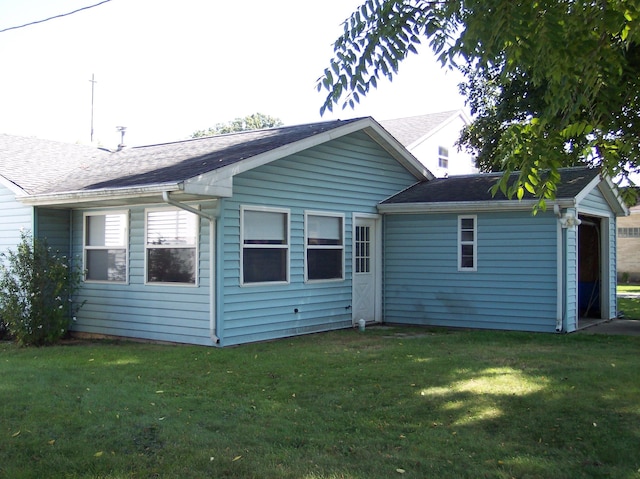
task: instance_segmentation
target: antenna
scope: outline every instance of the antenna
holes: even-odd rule
[[[94,135],[94,91],[95,85],[97,82],[94,78],[94,74],[92,74],[92,76],[91,80],[89,80],[92,85],[91,86],[91,124],[90,139],[91,143],[93,143]]]

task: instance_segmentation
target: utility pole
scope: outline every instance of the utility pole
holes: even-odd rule
[[[97,83],[94,78],[94,74],[92,74],[92,76],[91,80],[89,80],[91,84],[91,126],[90,139],[91,143],[93,143],[94,135],[94,93],[95,83]]]

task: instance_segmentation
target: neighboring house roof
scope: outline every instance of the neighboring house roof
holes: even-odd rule
[[[175,191],[194,196],[230,196],[233,176],[239,173],[350,133],[364,131],[400,162],[420,181],[433,176],[401,145],[372,118],[358,118],[242,132],[154,145],[130,148],[115,152],[109,152],[79,145],[69,145],[33,139],[20,139],[17,146],[4,149],[0,143],[0,174],[20,187],[29,196],[21,197],[23,202],[33,204],[56,204],[104,200],[117,197],[121,199],[152,195],[162,191]],[[29,164],[27,168],[22,166],[23,161]]]
[[[456,176],[418,183],[382,202],[379,206],[380,211],[398,211],[407,207],[434,211],[467,209],[471,206],[482,209],[529,208],[537,201],[530,193],[526,192],[522,200],[508,199],[500,190],[493,196],[490,189],[502,178],[502,173],[491,173]],[[560,180],[557,187],[556,198],[551,203],[564,203],[564,206],[573,206],[580,197],[601,182],[608,184],[603,193],[615,212],[625,215],[626,208],[614,186],[607,178],[602,175],[600,169],[585,167],[559,168]],[[518,172],[511,174],[509,182],[517,180]]]
[[[462,110],[452,110],[443,112],[422,115],[381,121],[380,124],[396,138],[401,143],[406,147],[410,149],[414,145],[423,141],[434,134],[456,118],[461,117],[464,123],[468,124],[469,120]]]

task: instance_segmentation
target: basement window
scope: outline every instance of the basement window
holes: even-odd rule
[[[146,209],[146,230],[145,234],[146,264],[146,283],[155,283],[195,285],[197,280],[197,263],[198,254],[197,250],[199,217],[195,214],[178,208]]]
[[[83,256],[85,276],[85,281],[125,283],[127,279],[128,233],[128,212],[111,212],[107,213],[84,213],[84,230],[83,234],[84,252]]]

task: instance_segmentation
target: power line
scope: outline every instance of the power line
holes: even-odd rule
[[[51,17],[36,21],[31,22],[21,25],[10,27],[0,30],[0,34],[1,33],[8,31],[22,28],[45,22],[55,19],[60,18],[74,14],[84,10],[87,10],[98,6],[111,1],[112,0],[104,0],[96,4],[80,8],[76,10],[67,13],[56,15]]]

